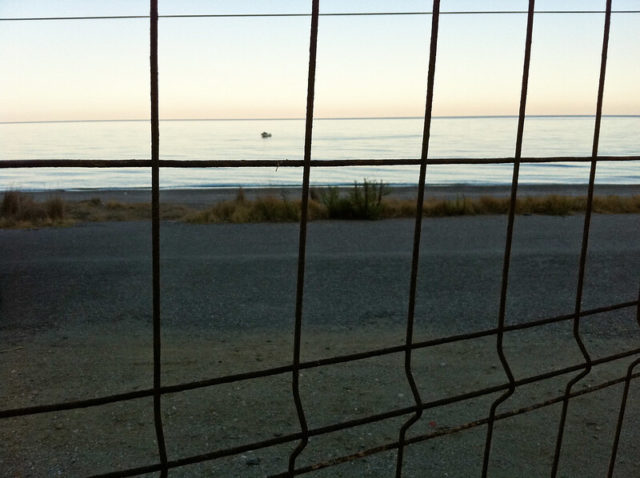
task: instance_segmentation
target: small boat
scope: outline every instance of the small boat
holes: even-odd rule
[[[272,137],[272,134],[268,132],[264,131],[261,133],[261,137],[264,138],[268,138]]]

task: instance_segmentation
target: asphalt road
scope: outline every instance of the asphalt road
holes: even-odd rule
[[[147,320],[151,312],[151,234],[148,222],[87,224],[69,228],[0,231],[0,328],[63,327],[76,321]],[[161,229],[161,305],[163,326],[247,329],[291,326],[294,317],[298,243],[297,224],[194,225],[163,223]],[[388,220],[377,222],[317,222],[309,224],[305,278],[303,321],[309,326],[336,327],[360,327],[374,321],[403,325],[407,316],[413,225],[412,220]],[[431,219],[424,220],[416,303],[416,328],[429,327],[458,332],[495,326],[498,315],[507,219],[497,216]],[[507,324],[572,313],[575,307],[583,217],[520,216],[516,219],[506,309]],[[637,299],[640,265],[640,215],[594,215],[590,236],[583,297],[583,310]],[[609,321],[606,329],[613,334],[620,325]]]

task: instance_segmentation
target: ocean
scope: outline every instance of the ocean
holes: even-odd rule
[[[253,120],[165,120],[160,122],[160,158],[176,160],[208,160],[303,159],[305,121],[301,119],[283,120]],[[3,123],[0,127],[0,160],[32,159],[150,159],[150,126],[148,121],[85,121],[75,122]],[[423,122],[421,118],[378,118],[372,119],[318,119],[314,120],[312,158],[319,160],[346,159],[416,159],[420,157]],[[515,150],[517,117],[435,117],[432,122],[429,158],[475,158],[512,157]],[[0,169],[0,189],[49,190],[140,188],[150,188],[150,171],[146,168],[119,168],[99,169],[77,168],[40,168],[36,169]],[[552,157],[591,156],[595,117],[588,116],[534,117],[526,118],[522,157]],[[302,176],[302,168],[167,168],[160,171],[160,188],[263,187],[300,185]],[[418,166],[397,166],[375,167],[356,166],[336,168],[312,168],[310,182],[314,185],[343,185],[366,179],[383,181],[392,185],[412,185],[418,182]],[[513,165],[432,165],[427,168],[427,183],[493,185],[510,184]],[[599,155],[640,155],[640,116],[604,116],[602,122],[599,149]],[[556,163],[521,164],[520,184],[582,184],[588,182],[589,163]],[[640,161],[614,162],[598,163],[596,181],[602,184],[640,184]],[[263,130],[272,134],[268,139],[260,137]]]

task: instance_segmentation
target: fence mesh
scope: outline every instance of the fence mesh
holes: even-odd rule
[[[632,381],[640,375],[640,347],[592,358],[581,332],[581,324],[587,317],[605,321],[607,313],[632,310],[640,326],[640,301],[638,297],[589,309],[583,308],[583,294],[590,233],[597,162],[607,161],[638,161],[640,156],[599,156],[598,151],[612,9],[612,0],[606,1],[602,48],[592,153],[590,157],[522,157],[523,132],[526,119],[527,91],[535,16],[549,12],[535,10],[535,1],[531,0],[527,11],[505,11],[499,13],[528,15],[518,125],[514,156],[505,158],[467,158],[435,159],[429,157],[429,141],[435,88],[434,79],[438,56],[439,19],[441,15],[484,12],[440,12],[440,0],[434,0],[431,12],[381,12],[374,15],[425,15],[432,21],[421,159],[371,159],[320,161],[312,159],[312,149],[318,32],[320,15],[319,0],[312,0],[310,32],[304,159],[278,161],[182,161],[160,160],[158,97],[158,0],[150,0],[151,160],[67,160],[63,159],[9,160],[0,162],[2,168],[86,167],[93,168],[130,167],[151,169],[152,203],[153,387],[89,399],[0,410],[0,419],[56,413],[152,397],[158,461],[149,465],[117,470],[95,476],[132,476],[155,472],[166,477],[170,470],[285,444],[295,445],[290,452],[287,469],[273,476],[292,476],[310,473],[391,451],[395,451],[395,476],[408,475],[405,465],[408,449],[421,443],[480,427],[486,427],[481,475],[490,476],[497,422],[557,404],[561,406],[550,475],[557,476],[568,415],[576,398],[622,384],[622,392],[610,455],[608,474],[613,477]],[[161,321],[160,172],[162,168],[275,167],[302,168],[301,217],[299,222],[293,339],[290,364],[169,385],[162,384],[162,325]],[[316,167],[371,166],[397,166],[402,165],[419,166],[415,223],[413,233],[408,302],[404,344],[303,361],[304,294],[311,170]],[[414,331],[419,271],[421,263],[424,195],[429,166],[440,164],[514,164],[501,278],[499,310],[496,326],[485,330],[439,337],[429,340],[417,340]],[[570,313],[514,324],[506,323],[509,282],[520,164],[555,161],[590,163],[587,203],[580,246],[579,265],[574,308]],[[291,394],[300,430],[230,447],[218,442],[207,452],[180,458],[172,457],[168,451],[161,405],[168,395],[249,382],[270,377],[291,377]],[[308,423],[309,409],[300,393],[301,373],[383,357],[403,357],[405,379],[411,391],[412,405],[318,426]],[[463,344],[484,338],[495,340],[495,351],[506,380],[499,384],[476,388],[452,395],[426,398],[417,383],[413,365],[414,354],[449,344]],[[574,341],[582,359],[572,365],[524,377],[517,377],[504,347],[505,336],[513,332],[566,323],[571,324]],[[328,459],[300,465],[299,458],[309,444],[310,439],[399,418],[397,438],[351,453],[340,452]],[[412,433],[412,429],[423,417],[426,410],[468,402],[483,397],[493,398],[486,417],[447,427]],[[513,397],[525,386],[555,379],[564,380],[563,392],[542,401],[518,406]],[[596,366],[634,358],[625,375],[603,381],[588,380]],[[98,17],[2,19],[3,20],[42,20],[89,19]],[[230,15],[181,15],[189,17],[234,16]],[[124,16],[99,18],[140,18]]]

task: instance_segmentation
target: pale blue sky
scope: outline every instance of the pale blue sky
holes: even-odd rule
[[[143,19],[116,20],[0,22],[0,121],[112,119],[140,119],[149,117],[148,21]],[[309,17],[287,18],[168,18],[160,20],[160,112],[162,118],[255,118],[304,116],[309,34]],[[316,115],[320,117],[416,116],[424,113],[430,16],[320,17],[316,93]],[[445,15],[441,16],[434,110],[436,115],[517,115],[523,59],[526,15],[490,15]],[[532,114],[594,114],[604,16],[600,14],[542,14],[536,15],[527,113]],[[640,14],[613,14],[604,110],[605,114],[640,114]],[[0,17],[111,15],[147,15],[147,0],[0,0]],[[243,13],[309,13],[311,1],[297,0],[282,1],[160,0],[160,14]],[[395,11],[430,11],[431,1],[320,0],[322,12]],[[442,0],[442,11],[481,10],[527,10],[527,0]],[[537,10],[604,9],[605,0],[536,0]],[[613,0],[614,10],[640,10],[640,0]]]

